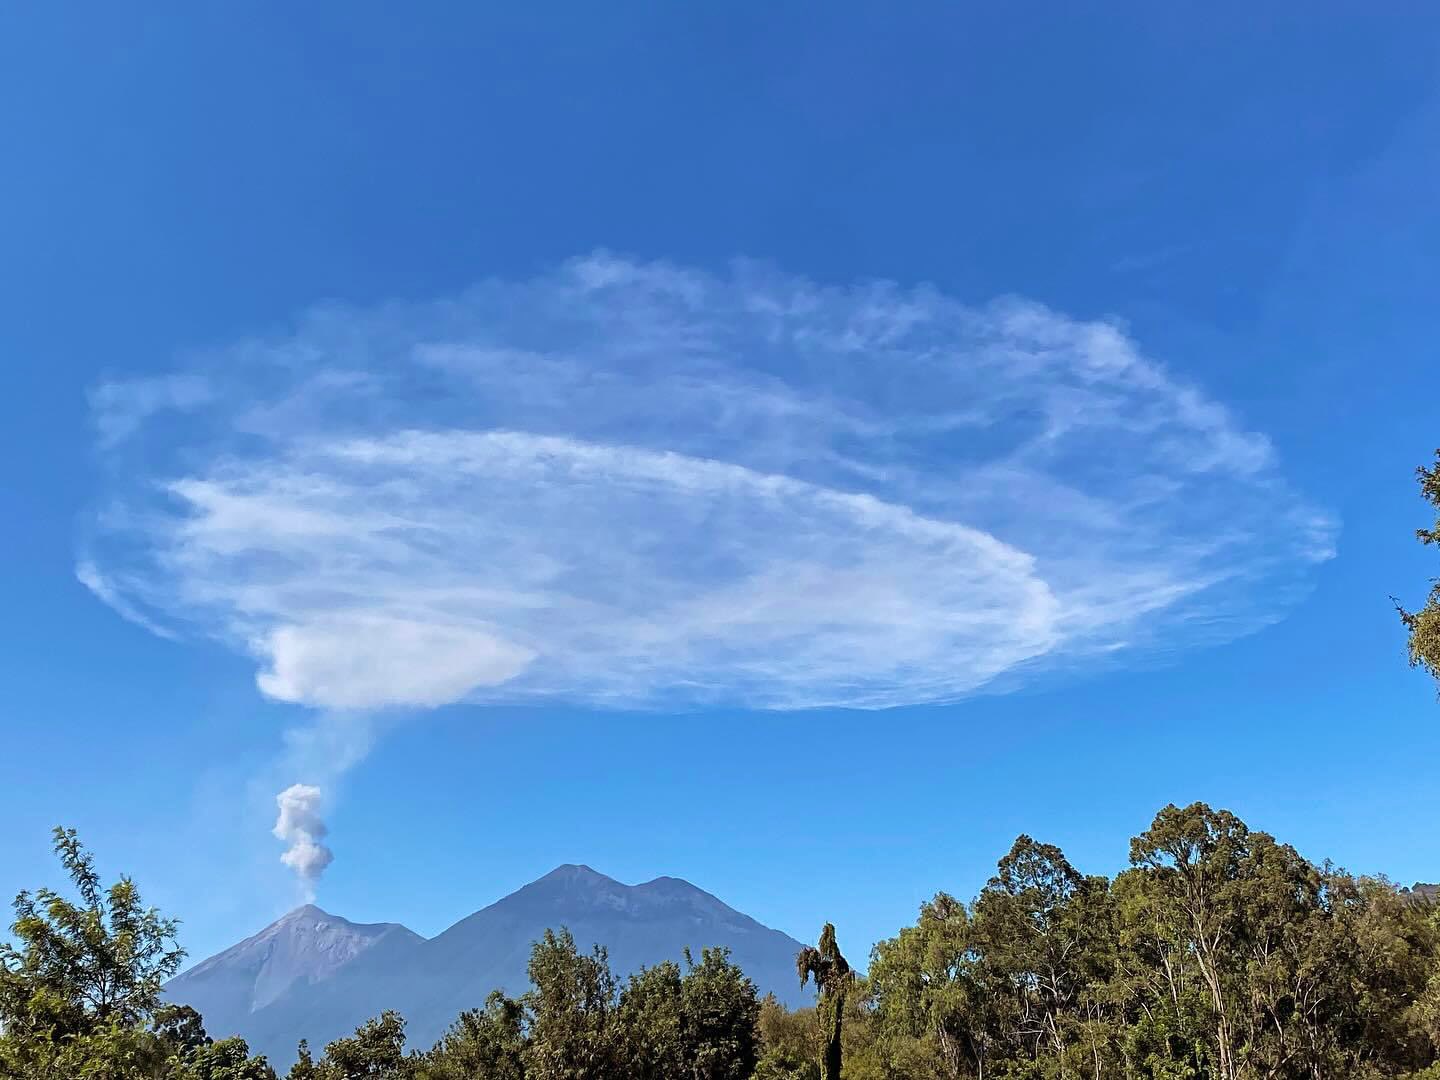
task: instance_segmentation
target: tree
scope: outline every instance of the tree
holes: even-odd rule
[[[679,966],[675,962],[667,961],[633,974],[620,997],[617,1016],[624,1044],[624,1055],[632,1080],[671,1080],[687,1075],[687,1037],[682,976]]]
[[[1427,983],[1440,976],[1440,928],[1428,906],[1400,894],[1388,881],[1354,877],[1328,867],[1321,869],[1320,917],[1311,917],[1298,950],[1293,1006],[1301,1039],[1300,1062],[1313,1073],[1354,1077],[1402,1075],[1432,1064],[1437,1046],[1427,1035],[1424,1014]]]
[[[1250,830],[1232,814],[1197,803],[1182,809],[1172,805],[1161,810],[1149,830],[1131,841],[1131,864],[1142,871],[1150,904],[1145,913],[1154,929],[1172,993],[1178,1000],[1188,970],[1174,961],[1191,960],[1203,988],[1203,999],[1209,1011],[1216,1080],[1234,1080],[1238,1077],[1236,1001],[1238,994],[1229,960],[1239,941],[1243,898],[1238,888],[1242,865],[1250,851]]]
[[[1397,608],[1408,633],[1409,659],[1412,667],[1421,667],[1440,682],[1440,578],[1432,580],[1430,593],[1424,606],[1416,612],[1407,611],[1397,603]],[[1417,473],[1422,495],[1437,511],[1437,519],[1434,527],[1417,529],[1417,537],[1425,546],[1440,543],[1440,450],[1436,450],[1436,465],[1430,468],[1418,467]]]
[[[1058,848],[1020,835],[973,905],[968,944],[978,960],[974,968],[978,999],[1010,1057],[1045,1063],[1063,1076],[1084,1071],[1103,1074],[1111,1057],[1111,1034],[1103,1001],[1094,992],[1112,970],[1113,931],[1107,879],[1082,877]]]
[[[1251,830],[1231,814],[1199,804],[1162,809],[1151,829],[1132,842],[1132,869],[1118,879],[1114,889],[1123,926],[1121,965],[1136,1009],[1127,1044],[1127,1058],[1143,1063],[1154,1075],[1214,1077],[1218,1080],[1297,1080],[1341,1075],[1351,1080],[1401,1076],[1435,1061],[1419,1013],[1428,974],[1436,970],[1437,947],[1427,913],[1384,882],[1357,880],[1327,867],[1318,867],[1266,833]]]
[[[895,938],[877,943],[872,954],[868,980],[882,1052],[891,1075],[907,1077],[937,1075],[953,1080],[984,1075],[996,1024],[992,1023],[971,938],[969,914],[963,904],[943,892],[922,905],[916,926],[903,928]]]
[[[246,1040],[236,1037],[215,1041],[207,1040],[182,1056],[169,1059],[166,1080],[276,1080],[275,1074],[263,1056],[251,1058]]]
[[[103,891],[91,857],[79,842],[75,830],[56,827],[53,846],[80,899],[78,904],[47,888],[20,893],[14,902],[15,920],[12,929],[20,945],[0,944],[0,1018],[8,1033],[28,1032],[54,1039],[93,1033],[112,1024],[131,1028],[147,1020],[159,1004],[162,984],[177,971],[185,954],[174,941],[178,923],[144,907],[136,885],[126,877]]]
[[[155,1011],[149,1027],[164,1051],[163,1065],[157,1066],[157,1075],[163,1075],[169,1080],[275,1080],[275,1074],[263,1056],[251,1058],[246,1041],[237,1037],[214,1041],[206,1034],[200,1014],[188,1005],[162,1004]]]
[[[397,1012],[388,1011],[362,1024],[353,1035],[335,1040],[326,1045],[323,1059],[318,1063],[311,1061],[308,1049],[303,1043],[300,1059],[290,1073],[290,1080],[313,1077],[317,1080],[409,1080],[416,1075],[418,1060],[405,1053],[405,1021]]]
[[[757,1023],[760,1057],[755,1073],[756,1080],[820,1080],[819,1057],[819,1032],[815,1009],[789,1010],[770,993],[761,1001]]]
[[[500,990],[489,994],[484,1009],[464,1011],[432,1050],[422,1056],[417,1073],[418,1080],[519,1080],[524,1079],[523,1053],[525,1044],[524,1009],[521,1003],[507,997]]]
[[[251,1058],[243,1039],[212,1041],[205,1033],[201,1016],[190,1007],[161,1003],[161,987],[178,969],[184,954],[174,940],[178,923],[144,906],[134,882],[124,877],[106,890],[73,829],[55,828],[54,847],[79,902],[47,888],[19,894],[14,903],[15,919],[12,930],[19,944],[0,944],[0,1076],[25,1080],[72,1080],[77,1077],[118,1080],[274,1080],[274,1074],[263,1058]]]
[[[700,963],[694,963],[688,950],[685,954],[687,971],[681,983],[682,1048],[686,1071],[670,1075],[686,1075],[698,1080],[748,1080],[756,1065],[758,1054],[756,1026],[760,1012],[755,986],[729,958],[728,949],[707,948],[702,950]]]
[[[526,1075],[534,1080],[606,1080],[623,1072],[619,1065],[620,1051],[619,1029],[616,1020],[616,985],[605,948],[597,945],[589,955],[579,955],[571,932],[563,928],[558,935],[549,929],[533,949],[528,971],[533,988],[522,998],[529,1016],[529,1039],[524,1052]]]
[[[802,989],[812,978],[819,993],[817,1007],[823,1040],[822,1069],[823,1080],[840,1080],[842,1064],[842,1026],[847,995],[853,983],[853,975],[849,964],[839,950],[833,925],[827,922],[822,930],[817,948],[806,946],[797,953],[796,966]]]
[[[126,877],[104,891],[90,856],[80,844],[73,829],[54,829],[54,848],[78,896],[79,903],[47,888],[19,893],[14,903],[15,918],[12,929],[18,944],[0,944],[0,1075],[29,1078],[112,1077],[118,1080],[150,1076],[163,1065],[166,1049],[145,1025],[158,1003],[161,983],[177,970],[184,954],[174,943],[176,924],[143,907],[136,886]]]
[[[314,1060],[307,1041],[303,1039],[298,1043],[297,1059],[287,1074],[286,1080],[322,1080],[320,1067]]]

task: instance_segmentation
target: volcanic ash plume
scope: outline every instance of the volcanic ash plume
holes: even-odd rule
[[[307,900],[312,900],[320,877],[333,860],[333,853],[321,842],[328,831],[318,811],[322,793],[319,787],[296,783],[277,795],[278,817],[272,833],[289,845],[280,860],[295,872],[304,889]]]

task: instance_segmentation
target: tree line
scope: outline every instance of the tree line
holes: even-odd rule
[[[830,925],[797,956],[796,982],[816,985],[817,1006],[791,1011],[758,990],[721,948],[616,978],[602,946],[583,952],[565,929],[548,931],[532,949],[529,990],[515,999],[498,992],[458,1018],[434,1047],[407,1050],[402,1016],[388,1012],[317,1052],[302,1043],[289,1080],[963,1080],[1440,1080],[1440,909],[1425,895],[1316,863],[1230,813],[1199,804],[1165,807],[1130,845],[1128,868],[1113,878],[1079,873],[1057,847],[1021,835],[970,904],[942,892],[921,906],[916,922],[874,946],[864,975],[850,968]],[[175,922],[146,907],[128,878],[102,890],[92,859],[71,830],[56,829],[54,846],[73,886],[68,896],[45,888],[16,898],[12,943],[0,946],[0,1077],[26,1080],[277,1080],[275,1071],[238,1038],[211,1039],[194,1009],[164,1000],[161,987],[182,963]]]

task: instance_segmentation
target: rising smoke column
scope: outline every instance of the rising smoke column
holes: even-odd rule
[[[317,786],[296,783],[275,796],[279,813],[272,833],[289,845],[280,860],[295,871],[308,901],[313,900],[320,876],[333,860],[333,852],[322,843],[328,829],[317,811],[323,794]]]

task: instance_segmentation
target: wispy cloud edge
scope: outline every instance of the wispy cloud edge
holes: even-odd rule
[[[747,262],[722,275],[595,254],[528,282],[492,281],[438,303],[315,311],[288,337],[239,345],[162,381],[112,382],[93,400],[117,506],[76,575],[123,616],[168,634],[145,610],[254,654],[261,691],[283,701],[344,710],[554,697],[610,706],[719,702],[768,708],[863,707],[954,701],[1023,673],[1237,636],[1274,621],[1332,550],[1336,523],[1289,488],[1270,440],[1241,426],[1226,407],[1147,358],[1116,322],[1075,321],[1039,304],[1014,298],[976,309],[929,290],[882,284],[827,288]],[[174,471],[122,467],[137,446]]]

